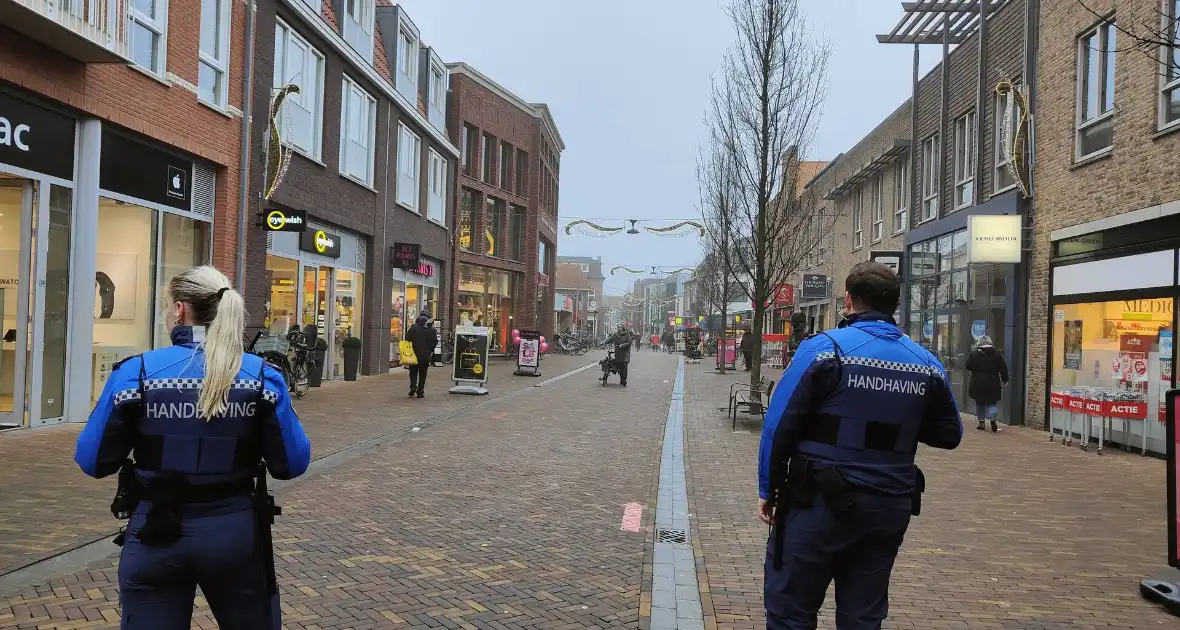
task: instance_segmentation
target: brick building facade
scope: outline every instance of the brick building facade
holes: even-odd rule
[[[446,320],[451,241],[448,223],[455,159],[458,153],[445,134],[446,67],[401,7],[386,3],[349,5],[373,11],[367,15],[350,15],[342,2],[311,0],[260,0],[257,5],[254,69],[254,115],[251,133],[251,190],[263,191],[269,149],[267,112],[279,86],[297,84],[301,90],[287,98],[279,122],[291,158],[288,172],[269,200],[252,194],[251,214],[304,212],[308,223],[303,233],[271,232],[257,221],[251,221],[246,252],[247,295],[252,327],[284,333],[290,326],[315,324],[328,347],[324,377],[344,376],[344,339],[354,336],[362,341],[360,374],[382,373],[397,357],[396,346],[419,313]],[[390,249],[400,243],[418,247],[420,264],[409,269],[395,268]]]
[[[955,14],[915,4],[890,34],[878,36],[882,43],[914,45],[914,94],[851,149],[840,156],[806,186],[819,201],[813,227],[822,237],[798,280],[796,302],[807,315],[809,330],[835,327],[843,311],[843,280],[854,264],[872,258],[899,264],[904,284],[898,316],[902,330],[934,352],[947,367],[958,399],[967,402],[965,356],[983,334],[990,336],[1006,356],[1014,374],[1000,417],[1011,422],[1022,422],[1025,331],[1027,327],[1024,305],[1027,264],[968,264],[968,224],[973,216],[1029,216],[1029,209],[1006,165],[1006,152],[997,143],[997,131],[1008,121],[1009,99],[995,94],[996,83],[1028,76],[1028,6],[1024,0],[997,0],[983,4],[984,19],[963,11]],[[943,43],[942,15],[948,17],[941,62],[920,78],[917,73],[920,45]],[[980,12],[979,3],[966,10]]]
[[[1172,336],[1176,324],[1173,306],[1178,294],[1175,255],[1180,243],[1180,130],[1180,40],[1172,49],[1138,48],[1112,22],[1147,35],[1144,17],[1162,14],[1175,21],[1178,9],[1176,0],[1125,0],[1088,3],[1103,19],[1079,8],[1075,0],[1040,0],[1040,21],[1045,25],[1039,38],[1036,94],[1037,134],[1035,181],[1036,215],[1032,231],[1029,329],[1029,425],[1045,428],[1051,413],[1060,433],[1066,412],[1050,403],[1047,388],[1065,396],[1097,398],[1108,396],[1128,404],[1129,425],[1114,421],[1111,439],[1162,453],[1165,436],[1159,416],[1163,390],[1174,386]]]
[[[450,316],[451,323],[481,323],[492,328],[493,348],[501,348],[513,329],[535,329],[551,337],[554,331],[554,273],[556,258],[560,157],[564,144],[547,106],[522,100],[466,63],[449,64],[451,83],[448,117],[449,138],[460,148],[453,221],[456,227],[455,260],[452,270],[455,309]]]
[[[211,262],[240,284],[236,266],[239,228],[245,4],[217,1],[203,17],[201,4],[161,0],[31,4],[0,0],[0,221],[2,258],[4,327],[16,356],[31,358],[6,365],[0,375],[0,427],[84,420],[116,360],[168,343],[168,323],[162,316],[167,280],[185,267]]]

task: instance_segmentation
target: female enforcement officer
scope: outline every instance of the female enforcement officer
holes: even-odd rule
[[[116,365],[86,426],[78,439],[75,460],[85,473],[97,479],[118,472],[131,451],[135,451],[133,499],[138,501],[128,525],[119,568],[122,630],[187,630],[190,626],[195,587],[199,585],[222,630],[279,629],[278,596],[270,596],[268,584],[270,549],[262,549],[263,525],[258,525],[251,484],[262,461],[275,479],[291,479],[304,473],[310,462],[310,443],[292,407],[284,377],[257,356],[243,353],[244,303],[223,274],[208,265],[185,270],[169,282],[166,317],[175,325],[171,332],[172,346],[129,358]]]

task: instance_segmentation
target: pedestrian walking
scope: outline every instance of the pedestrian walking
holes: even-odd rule
[[[606,345],[614,347],[614,359],[620,379],[621,386],[626,387],[628,380],[628,371],[632,342],[632,338],[624,326],[620,325],[615,332],[606,341]]]
[[[94,410],[77,440],[75,460],[85,474],[99,479],[120,472],[119,491],[111,510],[129,514],[118,568],[119,594],[123,629],[186,630],[190,627],[195,590],[199,586],[220,628],[279,630],[281,623],[268,528],[275,512],[265,496],[262,463],[275,479],[291,479],[305,473],[310,461],[310,443],[292,407],[284,377],[258,356],[243,353],[244,302],[223,274],[209,266],[188,269],[168,282],[167,309],[173,346],[130,357],[115,365]],[[126,459],[134,449],[134,463]]]
[[[435,326],[436,321],[427,314],[423,313],[429,318],[426,325],[428,329],[434,332],[436,340],[436,344],[439,337],[438,329]],[[439,347],[436,345],[431,350],[429,365],[431,367],[440,367],[436,364],[435,357],[441,355],[435,355],[437,354],[433,351]]]
[[[970,372],[969,397],[975,402],[975,414],[978,421],[977,430],[985,431],[985,421],[990,420],[990,426],[993,433],[998,432],[999,428],[996,418],[1003,385],[1009,382],[1009,372],[1003,356],[994,346],[990,337],[984,334],[979,340],[976,347],[969,353],[965,367]]]
[[[751,371],[751,367],[753,362],[753,334],[750,328],[747,326],[742,328],[742,337],[739,344],[739,348],[742,353],[745,366],[745,371]]]
[[[406,333],[406,340],[410,342],[417,360],[417,364],[409,366],[410,391],[408,397],[424,398],[424,389],[427,379],[427,375],[433,353],[438,341],[437,331],[431,327],[427,326],[428,321],[426,316],[420,315],[415,322]]]
[[[874,261],[857,264],[846,279],[845,318],[837,330],[820,333],[802,342],[769,403],[759,449],[759,518],[771,526],[765,563],[764,600],[768,630],[814,629],[830,582],[836,585],[836,627],[842,630],[877,630],[887,616],[890,572],[912,515],[918,515],[924,479],[914,460],[918,442],[946,450],[958,447],[964,431],[944,369],[932,354],[902,333],[891,316],[900,301],[900,279],[891,269]]]

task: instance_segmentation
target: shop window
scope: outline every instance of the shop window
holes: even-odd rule
[[[395,279],[392,283],[391,306],[391,315],[389,332],[390,338],[389,355],[392,361],[399,361],[399,354],[398,345],[403,338],[409,323],[406,318],[406,297],[405,292],[406,286],[404,282]]]
[[[293,327],[299,327],[298,288],[298,280],[299,264],[297,260],[268,255],[266,261],[270,287],[269,309],[266,314],[264,325],[274,334],[285,334]]]
[[[1163,452],[1166,445],[1166,433],[1163,421],[1164,394],[1173,384],[1173,298],[1153,298],[1052,306],[1051,395],[1050,408],[1055,427],[1060,431],[1071,401],[1085,401],[1101,410],[1104,417],[1111,418],[1111,440],[1141,448],[1145,437],[1148,450]],[[1092,429],[1095,439],[1100,422],[1095,421]],[[1079,423],[1074,423],[1075,432],[1081,428]]]
[[[1076,159],[1080,160],[1110,149],[1113,144],[1113,128],[1115,85],[1114,79],[1117,46],[1116,27],[1113,21],[1103,23],[1078,39],[1078,90]]]
[[[316,160],[321,158],[324,70],[324,56],[285,23],[279,21],[276,26],[273,89],[278,90],[290,84],[298,86],[299,92],[288,94],[277,122],[284,142]]]
[[[43,350],[40,416],[42,420],[62,417],[64,412],[65,388],[65,374],[70,313],[69,296],[72,202],[72,190],[52,184],[49,202],[49,220],[47,244],[44,260],[45,272]]]
[[[463,188],[461,194],[461,202],[459,211],[458,242],[460,249],[467,251],[474,251],[473,242],[474,231],[477,227],[477,206],[476,193],[470,189]]]
[[[485,253],[490,256],[499,257],[504,256],[503,247],[501,242],[506,212],[504,201],[493,197],[487,197],[485,212],[485,228],[484,232],[486,249]]]
[[[373,185],[376,100],[352,80],[345,76],[342,83],[342,102],[339,169],[341,173],[368,186]]]
[[[186,269],[207,263],[210,246],[208,224],[165,212],[160,222],[160,237],[159,245],[160,271],[156,275],[157,281],[156,294],[162,307],[166,305],[165,299],[168,283]],[[159,318],[155,342],[156,348],[170,345],[169,331],[172,325],[166,318]]]

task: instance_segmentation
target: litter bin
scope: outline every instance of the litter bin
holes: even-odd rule
[[[326,341],[321,338],[317,338],[313,346],[313,350],[309,354],[309,385],[312,387],[320,387],[322,383],[323,366],[326,359],[327,345]]]
[[[356,381],[361,354],[362,344],[361,339],[354,337],[347,337],[343,342],[344,381]]]

